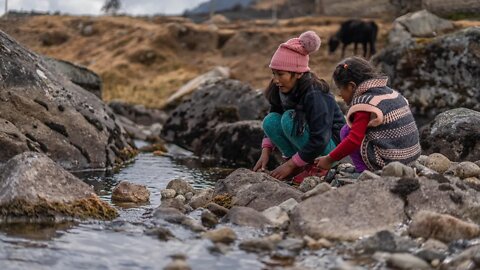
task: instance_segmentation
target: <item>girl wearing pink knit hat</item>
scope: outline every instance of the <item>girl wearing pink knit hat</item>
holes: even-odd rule
[[[265,134],[262,144],[262,155],[252,170],[257,171],[265,171],[270,155],[274,148],[278,148],[287,161],[272,171],[271,175],[278,179],[283,180],[303,170],[305,171],[293,178],[296,183],[301,182],[304,176],[308,175],[314,167],[310,166],[318,156],[327,155],[340,141],[339,133],[345,122],[344,117],[333,96],[329,91],[329,85],[310,71],[309,64],[309,55],[319,49],[321,41],[317,34],[312,31],[307,31],[297,38],[293,38],[280,45],[274,54],[269,65],[272,71],[273,77],[265,93],[270,105],[270,113],[263,119],[263,127]]]

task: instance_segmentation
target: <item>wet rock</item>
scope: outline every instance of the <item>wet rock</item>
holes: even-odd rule
[[[178,195],[174,198],[177,200],[181,203],[184,204],[186,202],[186,198],[182,195]]]
[[[386,261],[388,266],[390,266],[396,269],[415,270],[427,269],[431,269],[430,265],[428,263],[421,259],[411,254],[407,253],[397,253],[395,254],[391,254],[387,257]]]
[[[362,253],[372,254],[378,251],[395,253],[396,252],[408,252],[413,249],[417,247],[416,242],[408,238],[400,237],[389,231],[385,230],[376,233],[376,234],[367,238],[361,240],[355,245],[355,249]]]
[[[416,256],[427,262],[429,262],[432,266],[436,267],[435,266],[434,264],[438,264],[437,265],[445,259],[447,255],[445,251],[440,251],[423,248],[415,252],[415,256]]]
[[[168,151],[168,150],[164,142],[158,142],[156,143],[155,143],[143,146],[144,147],[139,148],[139,151],[144,152],[154,152],[159,151],[167,153]]]
[[[246,206],[257,210],[262,211],[270,207],[275,206],[291,198],[292,198],[299,202],[303,193],[283,182],[279,181],[264,173],[257,173],[247,169],[237,169],[224,179],[217,181],[215,188],[214,195],[225,195],[225,194],[233,196],[232,200],[233,206]]]
[[[151,235],[156,237],[160,240],[164,241],[168,241],[174,239],[175,239],[175,237],[172,232],[168,229],[163,227],[156,227],[151,229],[150,229],[145,232],[147,235]]]
[[[280,249],[282,249],[290,251],[295,253],[299,253],[305,246],[305,243],[303,239],[290,238],[286,238],[278,243],[277,246]]]
[[[175,208],[170,207],[160,206],[153,212],[153,217],[158,220],[163,220],[170,223],[178,224],[182,225],[191,230],[195,232],[204,232],[205,228],[199,224],[193,219],[189,217],[184,214],[179,210]]]
[[[231,244],[232,243],[237,239],[237,235],[236,234],[232,229],[225,227],[217,229],[206,232],[201,237],[206,238],[210,240],[215,243],[219,242],[227,244]]]
[[[97,196],[92,188],[65,170],[45,155],[40,153],[26,152],[13,157],[5,164],[0,172],[0,222],[60,222],[66,220],[94,218],[92,219],[111,220],[117,216],[117,211]]]
[[[213,189],[204,189],[200,191],[195,195],[193,196],[189,204],[191,205],[193,209],[196,209],[200,207],[203,207],[213,200]]]
[[[265,238],[262,238],[258,239],[250,239],[242,241],[239,245],[239,248],[244,251],[257,253],[268,252],[273,251],[276,247],[276,243]]]
[[[191,270],[191,268],[185,260],[179,259],[174,259],[174,260],[164,267],[163,270]]]
[[[380,176],[368,170],[366,170],[362,172],[357,179],[360,181],[364,180],[379,179],[380,179]]]
[[[281,206],[274,206],[263,211],[262,214],[269,220],[271,224],[277,227],[281,227],[282,228],[288,225],[289,219],[288,212],[280,207]]]
[[[226,156],[214,156],[221,159],[235,158],[237,163],[242,161],[239,156],[249,157],[251,155],[232,155],[231,151],[215,149],[214,140],[223,142],[223,139],[230,139],[221,134],[239,134],[242,132],[237,128],[233,128],[237,133],[229,133],[223,129],[231,130],[230,126],[219,127],[220,124],[225,124],[248,120],[261,120],[266,114],[269,108],[268,103],[261,92],[254,91],[247,85],[238,81],[224,79],[213,83],[204,85],[193,93],[191,97],[180,104],[171,112],[162,132],[163,137],[169,142],[173,142],[199,155],[203,154],[214,149],[213,153],[223,154],[230,154]],[[248,153],[252,148],[258,150],[258,140],[254,145],[252,141],[238,137],[237,140],[243,140],[250,142],[248,145],[235,144],[236,146],[248,151],[243,153]],[[233,137],[230,141],[235,141]],[[223,137],[222,141],[219,137]]]
[[[307,192],[311,190],[315,187],[317,186],[320,181],[320,178],[315,176],[311,176],[309,177],[305,177],[298,189],[302,192]]]
[[[422,131],[421,136],[421,145],[424,153],[440,153],[444,155],[452,161],[476,161],[480,159],[480,112],[465,108],[458,108],[447,111],[436,116],[429,126]]]
[[[381,181],[371,180],[363,181],[324,193],[310,198],[300,203],[292,212],[290,216],[291,222],[290,231],[297,234],[309,235],[313,238],[321,238],[345,240],[355,240],[359,237],[370,235],[382,230],[388,229],[392,229],[397,225],[403,222],[405,218],[404,209],[404,204],[401,198],[393,194],[389,191],[394,182],[391,178],[386,178]],[[337,213],[349,213],[341,216]]]
[[[161,201],[161,203],[159,207],[172,208],[174,208],[182,212],[182,213],[186,213],[189,212],[193,210],[188,204],[184,204],[184,203],[181,199],[177,199],[176,197],[172,199],[166,199]]]
[[[114,189],[112,192],[112,201],[119,202],[123,202],[142,203],[149,202],[150,194],[147,188],[143,185],[134,184],[126,181],[121,181]]]
[[[234,206],[223,219],[222,222],[230,222],[237,225],[243,226],[247,226],[257,228],[262,228],[271,225],[270,221],[261,213],[252,208],[246,207],[242,207]]]
[[[172,189],[165,189],[161,190],[161,199],[163,200],[167,199],[171,199],[175,197],[176,195],[176,191]]]
[[[326,192],[332,189],[332,187],[328,184],[324,182],[321,183],[316,186],[316,187],[309,191],[304,194],[301,199],[304,200],[313,196],[314,196],[325,193]]]
[[[172,180],[167,184],[166,189],[171,189],[175,190],[177,195],[183,195],[189,192],[195,193],[195,191],[191,185],[186,181],[182,179],[176,179]]]
[[[403,177],[416,177],[415,170],[414,172],[413,168],[407,166],[401,163],[396,161],[397,162],[392,162],[388,164],[383,168],[382,172],[382,176]]]
[[[190,202],[192,199],[194,195],[194,193],[190,192],[189,192],[185,194],[185,197],[186,201]]]
[[[102,99],[102,83],[101,79],[97,74],[90,70],[85,67],[74,64],[67,61],[47,57],[43,57],[49,69],[57,73],[61,74],[65,76],[73,83],[79,86],[92,93],[100,99]]]
[[[476,177],[480,176],[480,167],[475,164],[476,163],[465,161],[467,162],[461,162],[451,167],[446,173],[452,173],[456,176],[462,179],[472,177]]]
[[[424,177],[417,178],[420,184],[419,188],[407,196],[408,205],[404,208],[408,216],[413,217],[418,211],[425,210],[435,212],[441,214],[448,214],[466,220],[471,220],[477,223],[480,223],[480,197],[478,191],[466,187],[459,178],[452,178],[448,179],[440,175],[437,179],[431,179]],[[450,189],[443,191],[440,190],[439,186],[447,183],[450,185]]]
[[[443,215],[427,211],[419,211],[414,217],[408,229],[409,234],[414,237],[433,238],[448,243],[452,241],[463,239],[471,239],[480,236],[480,227],[475,224],[466,222],[449,215]]]
[[[163,125],[166,121],[168,115],[162,110],[146,108],[144,105],[136,104],[131,104],[116,100],[109,102],[108,106],[113,110],[116,115],[122,116],[128,119],[134,123],[139,125],[146,126],[150,126],[155,124],[159,124]],[[158,133],[154,135],[159,135]]]
[[[473,109],[478,111],[480,107],[478,103],[478,80],[474,79],[479,69],[478,65],[480,58],[475,48],[480,36],[480,30],[476,27],[471,27],[457,32],[432,39],[425,38],[405,41],[399,45],[387,47],[376,55],[372,61],[380,66],[380,70],[389,77],[391,87],[401,92],[404,97],[408,99],[411,108],[416,120],[426,123],[440,113],[450,109],[463,107]],[[422,149],[431,148],[426,154],[437,152],[444,154],[451,160],[455,161],[461,159],[453,158],[448,153],[450,148],[439,145],[435,145],[435,141],[422,139]],[[454,138],[454,133],[450,133]],[[428,143],[430,147],[425,147]],[[449,126],[457,129],[458,127]]]
[[[445,173],[451,165],[451,161],[445,156],[443,154],[437,153],[432,153],[434,154],[430,154],[423,165],[441,174]]]
[[[24,136],[13,137],[6,133],[0,127],[0,138],[9,137],[9,139],[0,139],[1,146],[0,162],[5,162],[17,154],[30,150],[44,153],[67,170],[78,170],[103,169],[120,165],[134,157],[136,153],[132,142],[121,125],[116,119],[112,111],[95,95],[75,84],[66,77],[52,69],[43,58],[29,51],[8,36],[4,32],[0,32],[0,43],[3,48],[0,52],[0,57],[4,63],[0,68],[0,76],[3,82],[0,88],[0,112],[2,124],[8,121]]]
[[[217,225],[219,221],[217,216],[208,210],[206,209],[202,211],[201,217],[201,221],[204,226],[209,228],[213,228]]]
[[[222,217],[226,215],[227,214],[229,210],[226,208],[215,203],[211,202],[204,207],[209,210],[218,217]]]

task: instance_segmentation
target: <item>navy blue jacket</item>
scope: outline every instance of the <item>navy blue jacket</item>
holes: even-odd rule
[[[345,124],[344,116],[335,100],[334,96],[330,93],[326,93],[313,86],[305,92],[304,96],[300,98],[298,106],[296,106],[295,110],[303,110],[305,114],[305,121],[308,126],[310,135],[308,142],[298,153],[302,160],[308,163],[313,163],[314,159],[321,155],[331,139],[338,145],[340,141],[340,130]],[[282,114],[286,111],[282,106],[271,104],[270,112],[274,112]]]

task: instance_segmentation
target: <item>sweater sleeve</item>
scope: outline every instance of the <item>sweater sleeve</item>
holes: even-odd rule
[[[327,100],[328,96],[320,91],[311,91],[305,95],[304,106],[306,121],[308,125],[310,135],[307,144],[296,154],[292,157],[293,162],[299,167],[308,163],[313,163],[314,159],[322,153],[328,144],[332,136],[333,113],[332,109]],[[334,102],[333,96],[331,102]]]
[[[359,149],[364,138],[367,127],[370,120],[370,112],[358,111],[353,116],[353,120],[352,127],[348,135],[342,141],[329,155],[333,160],[338,161],[350,154]]]

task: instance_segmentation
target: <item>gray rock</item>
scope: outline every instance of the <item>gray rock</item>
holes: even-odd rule
[[[271,225],[270,221],[261,213],[252,208],[246,207],[240,207],[234,206],[223,219],[222,222],[230,222],[237,225],[243,226],[247,226],[257,228],[262,228]]]
[[[456,176],[462,179],[468,178],[471,177],[476,177],[480,176],[480,167],[474,163],[466,161],[467,162],[461,162],[451,167],[446,173],[451,173]]]
[[[424,239],[433,238],[448,243],[452,241],[463,239],[471,239],[480,236],[480,227],[475,224],[466,222],[449,215],[443,215],[427,211],[419,211],[414,217],[408,229],[409,234],[414,237],[423,237]]]
[[[66,169],[74,170],[102,169],[120,165],[129,160],[135,155],[133,144],[111,110],[96,96],[71,81],[51,68],[43,58],[27,50],[4,33],[0,31],[0,57],[4,64],[0,68],[0,75],[2,82],[0,89],[0,149],[0,162],[5,162],[14,156],[28,150],[46,153],[50,158]],[[10,136],[7,130],[12,130],[14,135],[21,132],[22,136]]]
[[[422,132],[421,137],[422,148],[425,153],[430,153],[437,152],[442,154],[453,161],[475,161],[480,159],[480,146],[478,137],[480,133],[480,112],[464,108],[460,108],[450,110],[436,116],[434,121]]]
[[[150,193],[146,186],[137,184],[131,183],[127,181],[122,181],[112,190],[112,201],[119,202],[143,203],[149,202]]]
[[[183,195],[189,192],[190,192],[194,193],[195,191],[191,185],[185,180],[181,179],[175,179],[173,180],[172,180],[167,184],[166,189],[172,189],[176,191],[176,195]]]
[[[378,232],[374,235],[364,239],[359,240],[355,245],[355,249],[363,253],[372,254],[379,251],[386,252],[396,253],[397,252],[409,252],[417,247],[417,243],[414,241],[408,238],[398,236],[388,230]]]
[[[408,40],[399,45],[387,47],[376,55],[372,61],[380,66],[381,71],[388,76],[391,87],[402,93],[408,100],[417,122],[421,126],[431,120],[440,113],[450,109],[462,107],[479,110],[480,106],[478,102],[479,88],[479,81],[475,79],[479,69],[480,56],[475,52],[474,45],[479,41],[480,31],[477,27],[472,27],[447,35],[438,37],[434,39]],[[443,152],[437,151],[423,152],[427,154],[438,152],[446,155],[451,160],[456,160],[447,155],[449,148],[445,148]],[[430,143],[435,146],[435,141],[424,141]],[[440,150],[443,146],[437,146]]]
[[[111,220],[117,216],[117,211],[97,196],[91,187],[65,170],[45,155],[40,153],[26,152],[14,157],[5,164],[0,172],[0,222],[59,222],[67,220],[92,218],[96,219]]]
[[[149,229],[144,232],[148,235],[156,236],[159,240],[165,241],[169,241],[170,240],[175,239],[175,237],[172,232],[168,229],[163,227],[154,227],[156,228]]]
[[[379,179],[380,179],[380,176],[368,170],[366,170],[362,172],[357,179],[360,181],[364,180]]]
[[[276,245],[275,243],[265,238],[261,238],[259,239],[250,239],[242,241],[239,245],[239,248],[244,251],[257,253],[268,252],[272,251],[275,249]]]
[[[476,177],[470,177],[462,180],[468,186],[477,191],[480,191],[480,179],[479,179]]]
[[[430,265],[428,263],[421,259],[411,254],[407,253],[397,253],[395,254],[391,254],[387,259],[387,265],[388,265],[395,268],[395,269],[416,270],[427,269],[431,269]]]
[[[219,221],[217,216],[208,210],[206,209],[202,211],[201,217],[201,221],[204,226],[209,228],[213,228],[217,225]]]
[[[211,202],[206,205],[205,208],[209,210],[218,217],[222,217],[226,215],[227,214],[229,210],[226,208],[215,203]]]
[[[197,209],[198,208],[203,207],[212,201],[213,197],[213,189],[205,189],[198,192],[198,193],[193,196],[189,204],[191,205],[193,209]]]
[[[67,61],[46,57],[43,57],[48,68],[52,71],[63,75],[69,80],[73,83],[79,86],[92,93],[100,99],[102,99],[102,82],[100,78],[97,74],[90,70],[85,67],[71,63]]]
[[[287,200],[278,205],[280,207],[284,210],[288,212],[289,212],[295,208],[298,204],[298,203],[295,199],[291,198]]]
[[[186,202],[186,198],[182,195],[177,195],[175,198],[176,201],[177,199],[180,203],[184,204]]]
[[[467,268],[473,266],[478,266],[478,264],[474,261],[478,259],[478,254],[480,254],[480,245],[474,245],[461,252],[461,253],[454,256],[446,265],[446,269],[475,269],[477,268]],[[462,266],[465,266],[465,268],[462,268]]]
[[[247,169],[237,169],[224,179],[217,181],[215,187],[214,196],[227,194],[233,196],[233,205],[238,206],[246,206],[257,210],[262,211],[270,207],[275,206],[291,198],[292,198],[299,202],[302,195],[301,192],[285,183],[277,180],[270,176],[264,173],[257,173]]]
[[[181,260],[175,259],[163,268],[163,270],[191,270],[191,268],[185,260]]]
[[[194,195],[194,193],[190,192],[189,192],[184,195],[186,200],[189,202],[191,201]]]
[[[238,152],[226,151],[229,149],[220,149],[215,145],[214,141],[220,142],[242,140],[249,143],[245,147],[235,143],[235,149],[242,149],[246,151],[241,153],[249,153],[253,148],[258,150],[258,141],[253,145],[253,140],[238,137],[234,138],[224,137],[236,134],[244,134],[237,127],[223,126],[219,124],[225,124],[248,120],[261,120],[267,113],[269,108],[268,103],[261,92],[254,91],[249,86],[238,81],[223,79],[215,82],[211,84],[207,84],[195,91],[191,97],[183,102],[173,110],[169,116],[162,132],[163,136],[167,141],[175,143],[194,152],[195,154],[200,155],[209,151],[216,154],[221,155],[225,154],[227,156],[216,156],[216,158],[224,159],[233,158],[238,162],[247,162],[247,160],[242,160],[240,157],[250,158],[251,155],[239,155]],[[242,123],[238,127],[245,127]]]
[[[409,13],[398,18],[394,22],[394,29],[396,24],[403,26],[406,31],[413,37],[433,37],[437,35],[454,29],[453,23],[447,20],[441,18],[435,15],[424,9],[420,11]]]
[[[303,239],[290,238],[286,238],[278,243],[277,246],[279,249],[283,249],[294,252],[294,253],[298,253],[305,247],[305,243]]]
[[[233,242],[237,239],[237,235],[236,234],[232,229],[225,227],[206,232],[202,235],[202,237],[210,240],[214,243],[219,242],[227,244],[231,244]]]
[[[370,235],[382,230],[388,229],[392,229],[397,225],[403,222],[405,218],[404,209],[404,204],[401,198],[391,193],[390,189],[395,183],[391,178],[386,178],[381,181],[371,180],[363,181],[353,184],[312,197],[300,203],[292,212],[290,216],[291,222],[290,231],[294,233],[308,235],[316,239],[321,238],[347,240],[355,240],[359,237]],[[341,215],[337,213],[346,213]]]
[[[108,106],[112,109],[115,114],[124,117],[128,119],[134,123],[144,126],[151,126],[155,124],[159,124],[163,125],[166,121],[168,115],[162,110],[146,108],[144,105],[136,104],[131,104],[116,100],[109,102]],[[160,133],[153,134],[159,136]]]
[[[205,231],[205,228],[199,224],[193,219],[189,217],[184,214],[179,210],[175,208],[161,206],[154,210],[153,216],[158,222],[163,220],[170,223],[178,224],[182,225],[191,230],[195,232],[201,232]]]
[[[301,192],[307,192],[311,190],[315,187],[317,186],[320,181],[320,178],[315,176],[311,176],[309,177],[305,177],[304,179],[298,188]]]
[[[289,220],[288,212],[279,206],[273,206],[263,211],[262,213],[270,222],[272,224],[275,226],[283,228],[283,227],[287,225],[290,219]]]
[[[448,214],[466,220],[471,220],[476,223],[480,223],[480,197],[478,191],[468,188],[461,180],[453,178],[447,178],[441,175],[435,175],[437,176],[422,177],[418,178],[420,185],[418,189],[408,194],[406,198],[408,202],[408,204],[405,209],[408,216],[413,217],[418,211],[425,210],[435,212],[441,214]]]
[[[382,176],[405,177],[416,177],[415,170],[414,172],[413,168],[407,166],[399,162],[395,161],[388,164],[384,167],[382,172]]]
[[[451,164],[451,162],[447,157],[442,154],[438,153],[433,153],[428,156],[423,165],[441,174],[445,173],[447,171]]]
[[[307,192],[302,196],[302,200],[304,200],[313,196],[319,195],[331,190],[333,188],[327,183],[323,182],[319,184],[315,187],[315,188]]]

